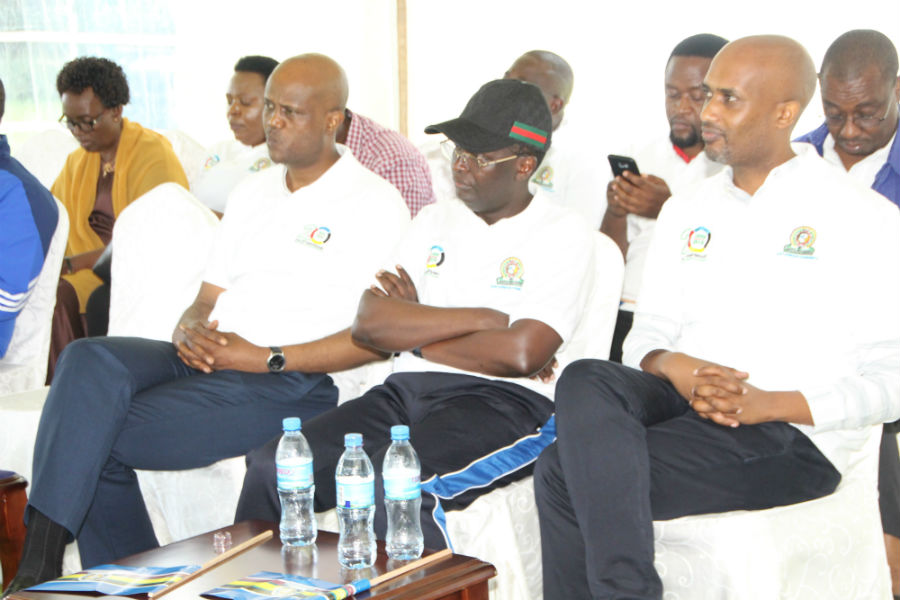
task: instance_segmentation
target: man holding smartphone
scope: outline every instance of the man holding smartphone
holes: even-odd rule
[[[621,303],[610,355],[611,360],[621,362],[623,340],[631,327],[643,270],[644,259],[656,218],[664,202],[674,193],[719,171],[721,167],[703,155],[704,144],[700,134],[700,114],[705,98],[702,83],[713,57],[728,41],[713,34],[698,34],[681,41],[673,50],[666,64],[665,77],[666,113],[670,128],[668,136],[629,153],[644,174],[628,171],[614,177],[607,186],[607,207],[600,229],[618,243],[626,260],[625,278]]]

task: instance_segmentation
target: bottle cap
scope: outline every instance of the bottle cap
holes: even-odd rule
[[[288,417],[283,419],[283,431],[297,431],[301,429],[301,421],[299,417]]]
[[[359,433],[346,433],[345,436],[345,447],[358,447],[362,445],[363,436]]]
[[[391,427],[391,440],[409,440],[409,427],[406,425],[396,425]]]

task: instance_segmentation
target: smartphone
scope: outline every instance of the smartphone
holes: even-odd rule
[[[607,156],[614,176],[620,176],[626,170],[635,175],[640,175],[636,161],[630,157],[611,154]]]

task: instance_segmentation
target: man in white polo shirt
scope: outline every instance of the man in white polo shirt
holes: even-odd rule
[[[63,354],[41,418],[34,454],[34,483],[27,512],[28,530],[22,561],[10,591],[59,576],[64,544],[77,536],[83,566],[92,567],[157,545],[133,469],[185,469],[207,465],[226,457],[242,455],[278,433],[283,417],[300,415],[305,419],[336,406],[337,392],[327,372],[350,368],[384,356],[352,343],[349,330],[359,294],[405,230],[410,217],[397,189],[359,164],[348,150],[335,144],[335,133],[343,117],[348,88],[344,72],[333,60],[320,55],[303,55],[283,62],[268,80],[263,114],[269,155],[283,167],[267,169],[242,181],[227,208],[197,300],[185,312],[169,343],[133,338],[89,338],[70,345]]]
[[[621,248],[626,260],[626,268],[619,314],[609,359],[621,362],[622,343],[632,324],[633,314],[638,297],[647,249],[651,240],[656,217],[664,203],[670,196],[719,171],[722,167],[703,154],[704,145],[700,133],[700,113],[705,97],[701,84],[713,57],[728,41],[713,34],[697,34],[681,41],[673,50],[666,64],[664,81],[666,115],[670,128],[667,136],[629,151],[619,152],[634,157],[642,175],[627,172],[609,181],[606,193],[607,205],[600,229],[612,238]]]
[[[862,446],[877,425],[900,418],[900,215],[892,203],[822,161],[813,151],[792,150],[790,133],[816,87],[815,67],[804,47],[781,36],[757,36],[731,42],[715,56],[703,83],[708,97],[701,114],[705,153],[728,166],[690,190],[667,201],[656,224],[634,326],[625,343],[625,364],[585,360],[572,364],[561,377],[557,389],[558,441],[540,456],[534,477],[541,524],[545,598],[661,598],[663,590],[654,566],[653,519],[793,504],[832,493],[848,465],[848,454]],[[858,311],[860,298],[865,298],[865,312]]]
[[[362,432],[366,451],[378,468],[390,443],[389,430],[393,424],[407,424],[422,465],[422,521],[426,547],[439,548],[448,545],[442,526],[444,510],[462,508],[494,487],[527,475],[539,451],[553,439],[554,428],[546,424],[552,415],[554,386],[550,375],[556,354],[564,365],[566,346],[573,340],[594,283],[596,235],[578,215],[551,202],[540,191],[532,196],[527,184],[550,142],[551,119],[546,103],[537,86],[516,80],[496,80],[485,85],[472,98],[459,118],[428,127],[426,133],[444,133],[454,144],[453,176],[458,198],[424,207],[396,252],[391,268],[377,274],[378,285],[364,292],[353,328],[353,339],[383,351],[400,353],[394,364],[394,373],[382,384],[303,425],[314,455],[316,511],[335,507],[335,469],[345,432]],[[248,467],[236,518],[279,520],[280,508],[275,486],[274,457],[277,438],[248,456]],[[380,475],[376,475],[376,532],[383,537],[386,526]],[[608,285],[617,289],[621,282],[611,277]]]

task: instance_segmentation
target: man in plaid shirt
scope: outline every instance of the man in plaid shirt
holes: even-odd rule
[[[425,158],[406,137],[375,122],[370,119],[346,109],[343,123],[337,134],[337,142],[346,145],[361,164],[395,186],[400,192],[410,211],[413,218],[422,207],[435,201],[430,172]]]

